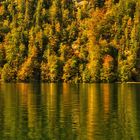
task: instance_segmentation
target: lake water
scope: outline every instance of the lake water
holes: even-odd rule
[[[140,84],[74,84],[30,84],[10,84],[0,83],[0,140],[140,140]]]

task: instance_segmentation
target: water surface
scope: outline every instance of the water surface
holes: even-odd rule
[[[70,84],[26,84],[20,83],[18,84],[0,83],[0,140],[140,140],[140,84],[76,84],[78,85]]]

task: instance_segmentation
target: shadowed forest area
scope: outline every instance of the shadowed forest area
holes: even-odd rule
[[[26,82],[35,81],[52,82],[56,82],[60,81],[65,82],[114,82],[118,81],[122,82],[131,81],[140,81],[140,0],[70,0],[0,0],[0,80],[8,82],[15,81]]]

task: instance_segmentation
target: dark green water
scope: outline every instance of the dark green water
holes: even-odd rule
[[[63,84],[8,84],[0,83],[0,140],[140,140],[140,84],[81,84],[77,85]]]

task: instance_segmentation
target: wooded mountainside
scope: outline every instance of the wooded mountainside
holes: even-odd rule
[[[123,82],[128,81],[140,81],[140,0],[78,0],[4,0],[0,0],[0,79],[7,82],[14,81],[22,81],[20,82],[31,81],[58,82],[58,81],[67,82],[112,82],[119,81]]]

